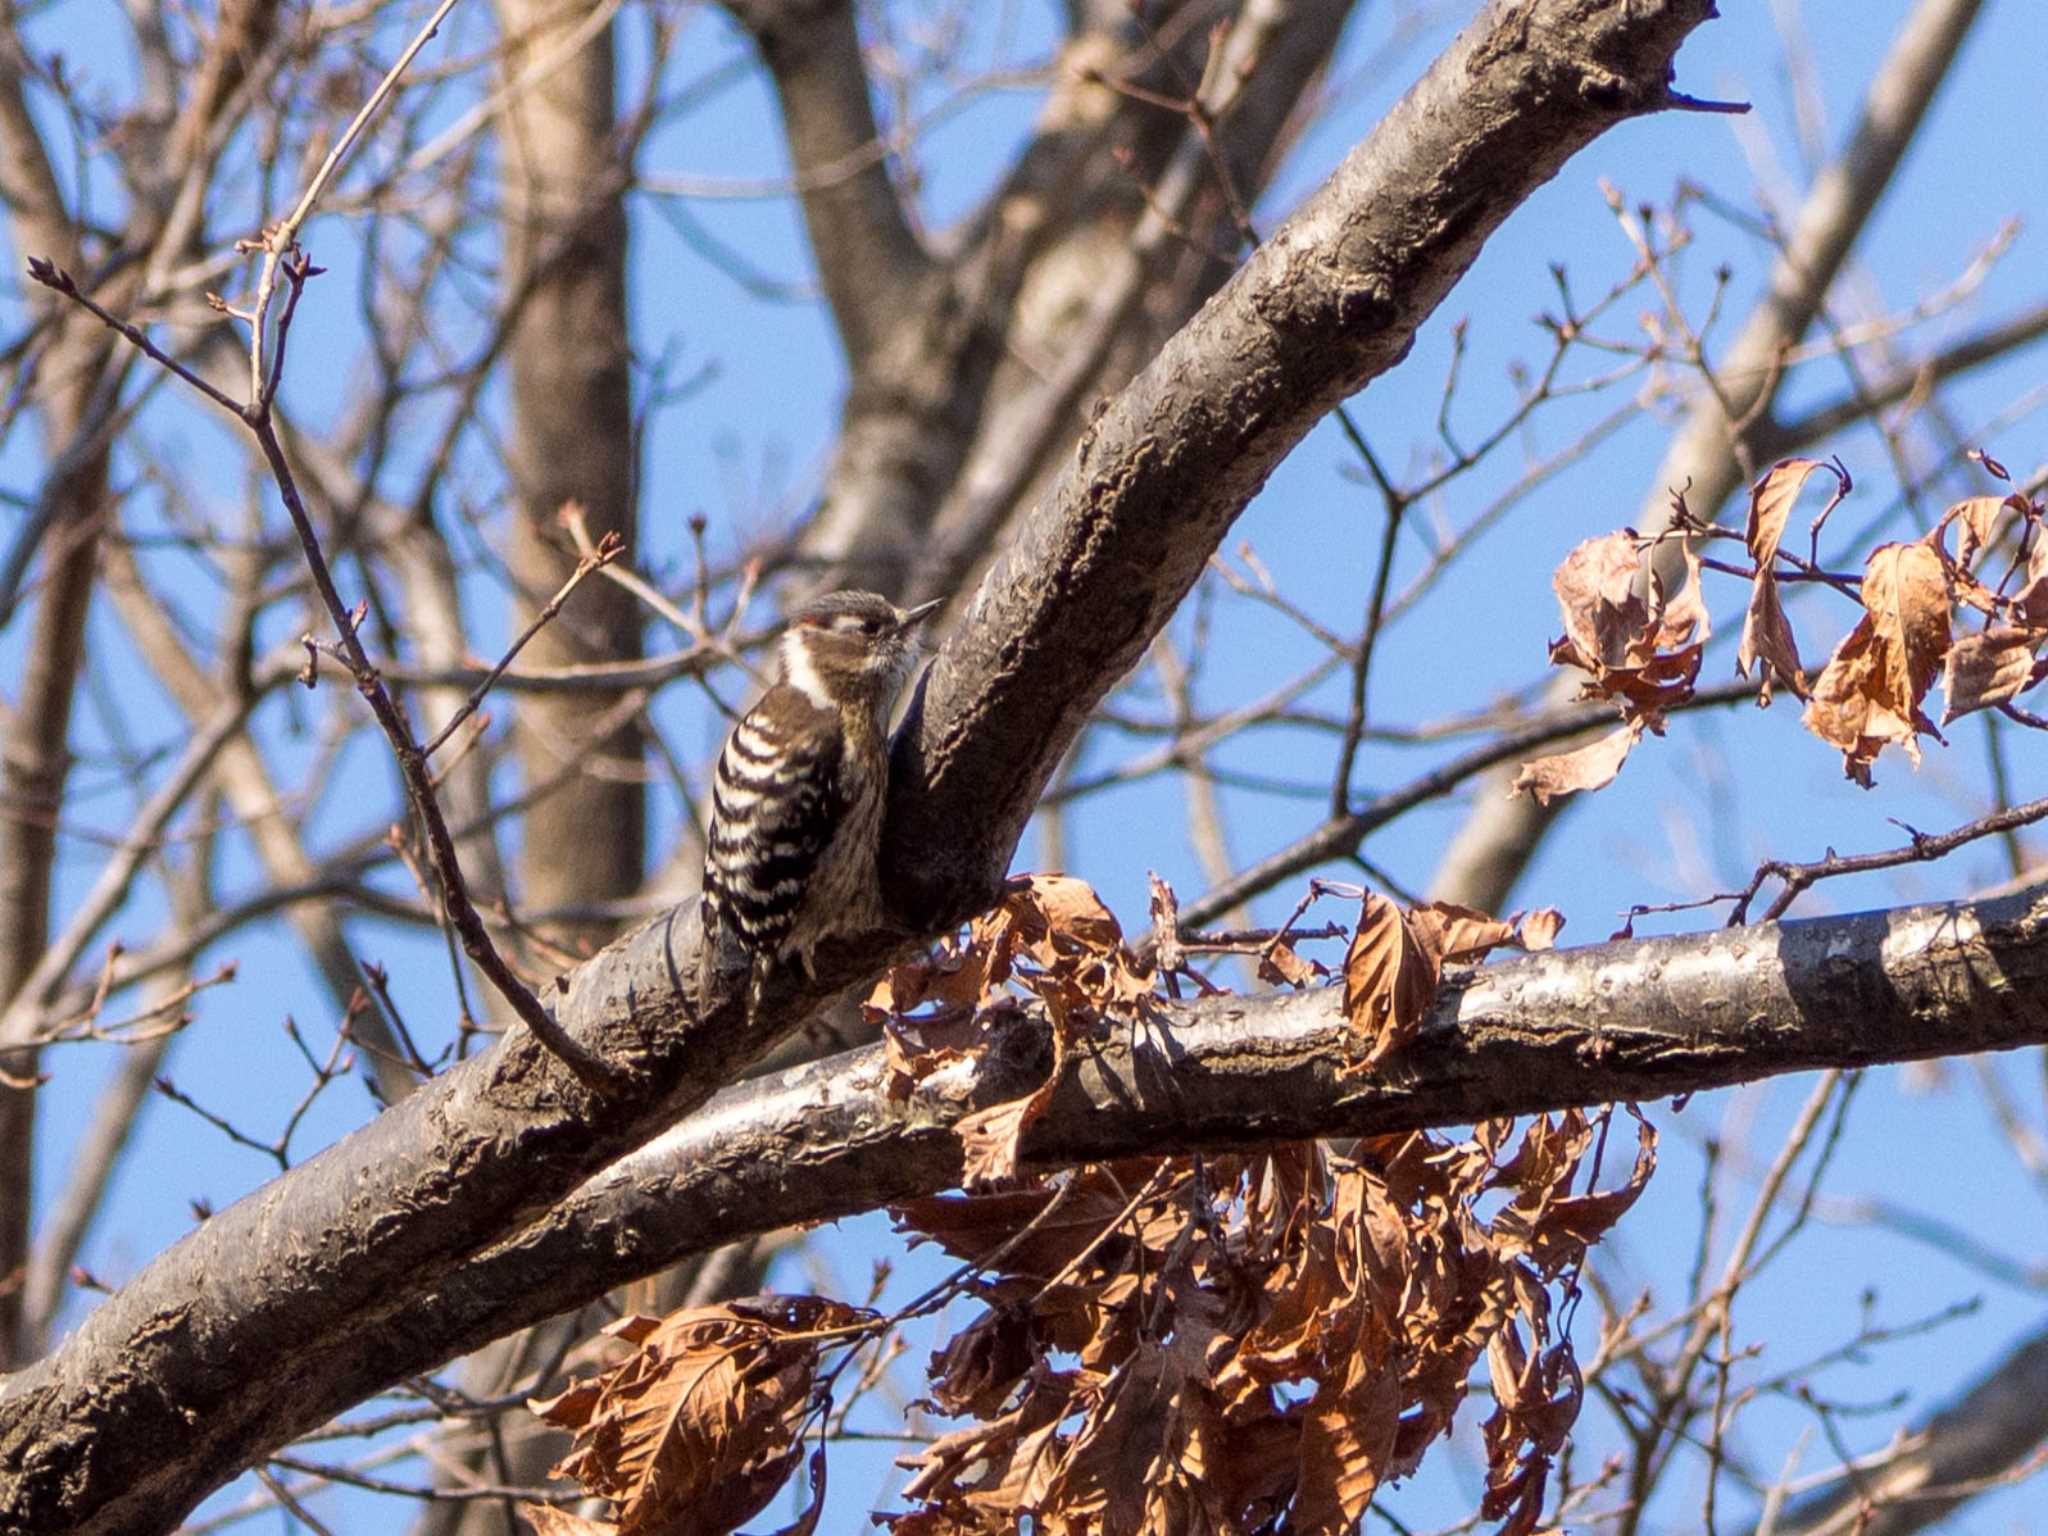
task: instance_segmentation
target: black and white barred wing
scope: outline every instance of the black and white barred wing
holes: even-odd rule
[[[755,952],[772,951],[790,931],[812,876],[842,814],[841,767],[843,744],[835,713],[819,709],[794,688],[778,684],[742,719],[728,740],[715,768],[706,886],[715,916]]]

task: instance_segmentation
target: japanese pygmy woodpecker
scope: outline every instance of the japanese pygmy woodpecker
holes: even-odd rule
[[[872,592],[842,591],[821,596],[797,611],[779,643],[780,678],[733,728],[716,763],[703,885],[703,959],[699,974],[699,998],[709,1000],[723,934],[734,936],[751,957],[750,1008],[774,965],[794,954],[812,976],[812,950],[828,936],[874,928],[882,916],[877,864],[880,830],[887,789],[889,718],[917,655],[917,627],[939,606],[936,601],[903,611]]]

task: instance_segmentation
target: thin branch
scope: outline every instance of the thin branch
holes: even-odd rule
[[[464,701],[450,716],[439,733],[421,749],[423,757],[430,758],[475,711],[528,642],[558,615],[567,599],[589,574],[607,566],[624,552],[624,541],[616,532],[606,532],[591,552],[583,555],[569,576]]]

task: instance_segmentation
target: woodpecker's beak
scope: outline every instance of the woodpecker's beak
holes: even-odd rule
[[[899,629],[906,631],[917,625],[937,611],[943,604],[944,599],[934,599],[909,610],[905,611],[899,624]]]

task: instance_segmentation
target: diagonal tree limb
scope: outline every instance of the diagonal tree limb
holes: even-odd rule
[[[2048,336],[2048,303],[2037,304],[2001,322],[1976,330],[1893,372],[1873,380],[1863,390],[1820,404],[1787,421],[1769,418],[1759,421],[1747,434],[1757,461],[1765,462],[1788,456],[1868,418],[1873,412],[1898,403],[1931,384],[1939,384],[2008,355]]]
[[[1680,104],[1668,85],[1675,50],[1713,12],[1709,0],[1495,0],[1378,128],[1098,420],[1069,470],[965,608],[900,739],[885,839],[892,897],[922,934],[986,901],[1046,778],[1088,710],[1140,656],[1249,497],[1327,408],[1392,364],[1495,227],[1579,148],[1626,118]],[[372,1359],[367,1332],[434,1293],[459,1288],[473,1260],[531,1223],[588,1177],[704,1101],[748,1062],[903,947],[880,935],[825,948],[816,984],[780,973],[751,1019],[735,998],[699,1012],[686,988],[702,942],[693,908],[680,909],[626,937],[551,988],[556,1021],[624,1079],[600,1100],[527,1030],[439,1078],[320,1156],[212,1218],[105,1303],[45,1361],[0,1382],[0,1521],[42,1531],[159,1532],[252,1458],[310,1428],[358,1396],[362,1379],[329,1369],[274,1370],[281,1349],[300,1362]],[[420,1338],[429,1353],[476,1342]]]
[[[1956,1399],[1903,1436],[1899,1443],[1816,1491],[1784,1506],[1767,1530],[1760,1528],[1751,1536],[1905,1536],[1941,1522],[1979,1493],[2004,1486],[2038,1462],[2048,1433],[2041,1406],[2048,1398],[2048,1330],[2037,1330]]]
[[[1822,1065],[1843,1068],[2048,1042],[2048,891],[2038,888],[1996,901],[1902,909],[1555,951],[1514,959],[1451,979],[1417,1041],[1377,1076],[1348,1073],[1341,988],[1163,1004],[1152,1018],[1106,1025],[1080,1054],[1023,1143],[1027,1160],[1042,1166],[1397,1131],[1620,1100],[1645,1102]],[[369,1305],[351,1339],[278,1338],[269,1372],[337,1407],[462,1349],[591,1301],[612,1288],[738,1237],[852,1214],[957,1185],[962,1164],[957,1124],[974,1111],[1025,1096],[1041,1083],[1049,1061],[1043,1020],[1024,1009],[993,1016],[992,1047],[978,1061],[949,1064],[902,1095],[887,1047],[870,1047],[724,1090],[690,1118],[597,1174],[530,1224],[477,1252],[452,1280],[395,1306]],[[1597,987],[1606,1005],[1590,1016],[1584,1000]]]
[[[1468,266],[1509,205],[1548,179],[1585,139],[1588,109],[1626,116],[1672,100],[1662,81],[1643,97],[1644,79],[1615,52],[1676,21],[1672,9],[1643,14],[1639,31],[1614,7],[1589,16],[1600,36],[1590,53],[1567,47],[1553,11],[1487,8],[1317,192],[1096,418],[1062,476],[966,605],[968,628],[1002,635],[1000,649],[948,645],[926,677],[894,759],[885,870],[897,848],[940,846],[939,859],[897,860],[892,868],[921,923],[957,918],[988,899],[1043,785],[1092,708],[1134,664],[1200,574],[1233,519],[1290,449],[1327,411],[1406,355],[1416,328]]]
[[[936,539],[945,569],[918,578],[931,592],[950,591],[988,555],[991,532],[1053,478],[1081,429],[1086,401],[1118,389],[1229,273],[1208,248],[1236,249],[1235,229],[1218,216],[1215,166],[1185,152],[1198,136],[1181,114],[1116,88],[1123,81],[1164,94],[1203,70],[1205,4],[1174,8],[1165,38],[1151,36],[1126,13],[1080,23],[1061,53],[1053,89],[1028,142],[1000,184],[948,242],[949,256],[925,275],[921,303],[902,310],[868,353],[848,355],[853,376],[821,508],[802,538],[803,556],[829,565],[824,585],[869,585],[902,597]],[[1248,79],[1224,88],[1235,105],[1212,129],[1218,157],[1248,196],[1264,185],[1297,107],[1325,64],[1353,7],[1352,0],[1244,0],[1229,36],[1266,39]],[[1132,234],[1163,205],[1178,240],[1152,239],[1140,272],[1126,280]],[[1120,305],[1105,302],[1104,284],[1132,294]]]

